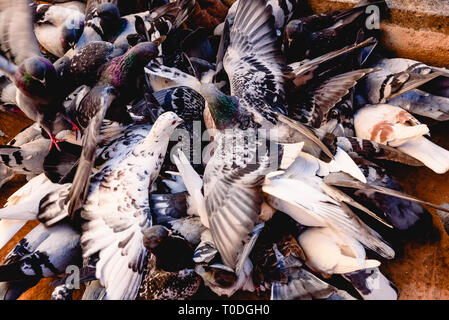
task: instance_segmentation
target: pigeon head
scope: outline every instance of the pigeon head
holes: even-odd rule
[[[155,122],[152,128],[152,131],[157,132],[161,132],[155,137],[164,136],[168,134],[169,134],[170,136],[173,131],[179,124],[183,123],[183,121],[176,113],[169,111],[171,112],[166,112],[160,115]]]
[[[145,66],[153,59],[157,56],[159,52],[157,47],[154,43],[146,42],[137,45],[128,50],[124,55],[114,58],[103,72],[99,81],[103,83],[107,83],[112,85],[117,88],[127,88],[122,90],[122,93],[128,93],[137,87],[135,84],[139,75],[143,74]]]
[[[205,83],[200,85],[200,93],[206,101],[208,107],[217,129],[222,130],[230,127],[231,124],[235,122],[236,119],[239,115],[239,104],[238,100],[234,97],[226,95],[219,90],[214,84],[210,83]]]
[[[125,57],[125,61],[127,64],[131,64],[136,66],[140,68],[140,67],[144,67],[153,59],[158,56],[159,52],[158,46],[151,42],[142,42],[129,49]]]
[[[290,46],[291,41],[296,38],[304,32],[304,30],[303,23],[299,20],[292,20],[292,21],[288,23],[285,29],[285,35],[288,42]]]
[[[63,48],[67,51],[74,48],[82,34],[84,29],[84,19],[80,14],[79,16],[75,16],[65,22],[62,28],[61,37],[61,41]]]
[[[121,18],[120,13],[116,5],[112,3],[106,2],[108,3],[103,3],[98,6],[96,11],[96,15],[100,20],[100,25],[104,32],[107,33],[112,31],[120,26],[121,22]]]
[[[146,249],[151,252],[158,247],[163,241],[169,237],[170,233],[170,231],[166,228],[160,225],[156,225],[147,229],[143,232],[144,236],[143,237],[143,243]]]
[[[18,69],[15,75],[17,85],[19,89],[27,95],[38,98],[49,98],[53,93],[52,92],[57,82],[57,73],[52,63],[43,57],[33,57],[25,60]]]

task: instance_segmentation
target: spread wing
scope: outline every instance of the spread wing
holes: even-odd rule
[[[270,162],[277,157],[269,154],[257,154],[258,143],[242,143],[242,135],[228,133],[220,137],[219,146],[205,169],[204,180],[205,200],[210,228],[216,246],[220,253],[224,263],[230,267],[235,268],[245,243],[249,240],[249,236],[252,231],[260,213],[263,196],[260,187],[268,170],[276,170],[276,163]]]
[[[138,189],[132,186],[134,178],[125,179],[130,167],[119,170],[104,170],[94,177],[89,197],[81,213],[81,217],[86,220],[82,227],[82,236],[81,240],[83,253],[85,258],[99,252],[99,259],[96,265],[96,276],[105,288],[107,299],[118,300],[132,300],[136,298],[142,279],[147,253],[143,243],[143,230],[151,226],[151,219],[148,196],[148,190],[144,188]]]
[[[28,0],[18,0],[12,1],[4,0],[0,0],[0,49],[5,56],[16,64],[19,65],[28,58],[41,55],[38,43],[34,33],[33,21],[31,11]]]
[[[258,104],[262,101],[269,105],[275,111],[286,115],[284,103],[284,75],[287,69],[277,40],[271,6],[266,6],[265,0],[255,0],[253,1],[240,1],[230,33],[230,42],[223,60],[223,64],[229,78],[231,89],[231,94],[248,101],[250,105]]]
[[[92,89],[80,104],[82,109],[78,110],[80,117],[83,116],[84,123],[88,125],[83,134],[83,138],[82,142],[83,148],[70,192],[66,201],[70,201],[69,208],[69,215],[73,217],[75,212],[86,199],[89,188],[89,180],[91,175],[96,153],[97,145],[99,141],[100,129],[105,115],[108,108],[115,98],[115,93],[112,87],[108,86],[100,86]]]
[[[308,101],[297,104],[299,105],[290,104],[289,112],[293,119],[297,119],[306,124],[313,127],[318,128],[325,122],[329,111],[348,94],[350,89],[356,85],[359,80],[367,74],[377,70],[375,69],[361,69],[338,75],[328,79],[321,83],[308,93]]]

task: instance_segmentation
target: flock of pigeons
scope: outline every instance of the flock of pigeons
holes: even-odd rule
[[[377,46],[378,29],[368,27],[373,11],[383,16],[388,9],[384,1],[361,0],[354,8],[306,16],[299,9],[301,0],[238,0],[231,6],[225,20],[213,30],[187,28],[196,0],[147,1],[149,10],[120,16],[120,1],[56,1],[52,4],[40,4],[25,0],[0,0],[1,98],[4,110],[22,113],[35,122],[1,148],[1,186],[16,175],[26,175],[29,181],[10,197],[0,212],[0,247],[4,246],[27,221],[38,219],[40,223],[17,244],[0,267],[0,298],[16,299],[43,278],[54,277],[52,299],[71,299],[73,291],[85,284],[83,299],[188,299],[202,289],[230,297],[239,290],[270,293],[271,299],[397,299],[397,289],[379,270],[382,259],[394,259],[398,241],[411,233],[422,235],[433,226],[431,215],[422,205],[445,209],[405,194],[384,165],[389,160],[412,166],[425,166],[440,174],[449,171],[449,152],[428,140],[429,128],[417,120],[412,113],[440,121],[449,121],[449,71],[406,59],[382,59]]]

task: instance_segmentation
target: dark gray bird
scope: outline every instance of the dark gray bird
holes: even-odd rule
[[[200,276],[196,274],[194,270],[193,253],[193,246],[182,237],[175,236],[166,228],[162,226],[156,225],[144,231],[144,244],[147,250],[152,253],[148,259],[147,270],[139,291],[138,299],[147,300],[183,300],[188,298],[195,294],[200,286],[201,280]]]
[[[101,3],[96,9],[93,15],[94,19],[98,19],[101,38],[105,41],[111,42],[118,48],[123,48],[127,50],[129,45],[127,37],[136,33],[136,23],[143,20],[145,30],[148,35],[147,41],[154,41],[159,38],[168,34],[171,30],[179,27],[188,17],[194,8],[195,0],[176,0],[160,7],[147,11],[136,13],[121,17],[119,10],[114,3]]]
[[[189,160],[197,172],[203,173],[202,151],[208,142],[203,140],[203,135],[206,128],[203,113],[205,102],[204,98],[197,92],[189,87],[181,86],[162,90],[152,93],[145,93],[146,97],[129,109],[129,112],[141,118],[148,119],[151,123],[163,112],[171,111],[175,113],[185,121],[176,129],[179,134],[178,139],[170,142],[169,147],[172,153],[176,152],[175,148],[179,148],[187,155]],[[174,164],[168,158],[163,167],[163,171],[171,171],[175,170]]]
[[[372,11],[366,8],[374,4],[378,9],[383,8],[387,5],[383,0],[379,1],[361,0],[354,8],[334,11],[319,14],[315,14],[290,21],[287,25],[284,32],[284,51],[288,62],[300,61],[307,58],[312,59],[317,57],[326,53],[363,40],[376,35],[376,29],[371,30],[367,28],[367,22],[371,21],[370,18]],[[379,19],[384,17],[374,17]]]
[[[382,69],[369,75],[362,82],[362,95],[366,97],[367,102],[371,104],[376,104],[385,103],[388,101],[412,90],[420,88],[427,84],[427,86],[438,81],[444,81],[446,78],[447,71],[435,69],[433,70],[429,67],[424,67],[418,63],[412,63],[413,61],[401,59],[382,59],[372,65]],[[407,105],[403,104],[404,108],[407,109]],[[395,101],[401,101],[399,99]]]
[[[182,73],[178,70],[151,65],[146,69],[150,77],[151,85],[163,82],[171,86],[187,85],[199,92],[205,99],[208,110],[213,103],[216,109],[229,109],[229,105],[234,104],[233,108],[242,109],[242,113],[246,113],[258,127],[269,132],[277,131],[277,139],[282,143],[306,142],[315,153],[319,154],[322,148],[327,156],[332,158],[332,154],[312,132],[299,123],[286,118],[287,110],[284,91],[285,77],[289,69],[285,64],[276,40],[276,35],[270,6],[266,7],[264,0],[239,2],[238,13],[230,34],[230,42],[223,59],[223,64],[231,84],[231,96],[227,96],[210,83],[201,83],[193,77]],[[253,24],[247,26],[246,19],[253,16],[257,17]]]

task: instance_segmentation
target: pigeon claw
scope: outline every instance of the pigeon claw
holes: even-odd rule
[[[72,125],[72,129],[70,130],[75,131],[75,138],[78,139],[78,134],[79,134],[81,138],[81,130],[79,128],[71,119],[67,118],[65,119]]]
[[[57,150],[61,152],[61,150],[58,144],[59,143],[65,141],[60,139],[55,138],[55,136],[53,135],[50,136],[51,142],[49,150],[50,152],[52,149],[53,145],[55,146]]]

